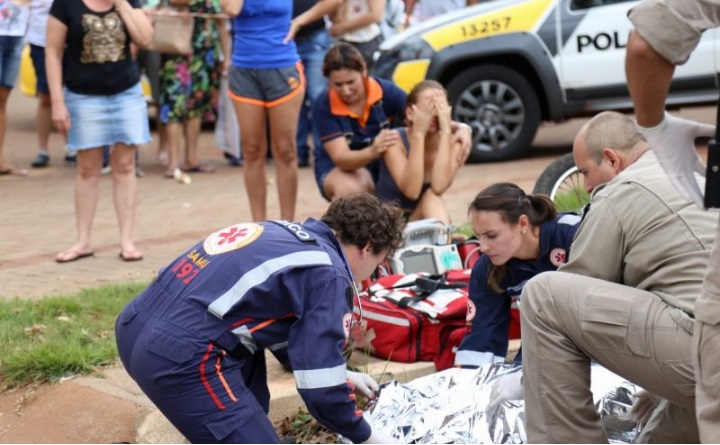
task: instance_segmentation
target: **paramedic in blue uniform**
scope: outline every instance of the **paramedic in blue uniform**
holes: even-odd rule
[[[477,195],[469,207],[472,228],[479,241],[482,255],[472,268],[470,281],[467,320],[470,326],[456,354],[455,366],[471,368],[505,360],[508,348],[511,305],[514,299],[519,297],[526,281],[542,272],[555,270],[568,259],[572,241],[581,217],[574,214],[558,214],[551,200],[543,195],[528,195],[514,183],[497,183],[486,188]]]
[[[328,80],[328,88],[313,104],[314,150],[315,174],[317,184],[322,196],[330,201],[347,194],[362,191],[374,193],[379,174],[380,162],[384,152],[399,141],[399,133],[393,128],[401,125],[405,115],[407,94],[390,81],[369,76],[365,62],[359,50],[349,43],[339,42],[328,50],[323,63],[323,74]],[[472,132],[467,124],[451,123],[453,140],[461,143],[462,149],[459,155],[463,164],[469,155]]]
[[[123,365],[142,390],[183,435],[193,443],[278,443],[278,438],[268,418],[269,392],[266,382],[265,350],[282,351],[292,368],[297,388],[311,414],[321,424],[355,442],[379,443],[394,442],[391,436],[371,427],[355,404],[354,388],[372,397],[377,384],[369,375],[347,371],[343,353],[352,319],[354,284],[369,276],[386,256],[401,244],[403,220],[399,209],[382,204],[376,197],[361,192],[333,202],[320,220],[310,218],[303,223],[276,221],[236,224],[209,235],[169,264],[146,290],[125,306],[116,323],[117,343]]]

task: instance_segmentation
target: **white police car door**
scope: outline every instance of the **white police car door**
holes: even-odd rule
[[[560,33],[563,43],[558,55],[562,74],[561,83],[569,100],[580,100],[589,103],[592,109],[592,101],[603,102],[603,107],[620,107],[625,105],[628,97],[624,67],[627,41],[633,26],[627,16],[627,11],[640,1],[618,0],[561,0],[560,9]],[[687,63],[676,70],[673,89],[681,94],[683,89],[698,92],[700,81],[712,83],[714,88],[715,61],[713,44],[714,32],[708,31]],[[672,103],[672,96],[668,102]],[[614,104],[607,101],[618,102]]]

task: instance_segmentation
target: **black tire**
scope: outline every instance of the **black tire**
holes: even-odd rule
[[[461,72],[447,84],[447,90],[453,109],[453,120],[466,123],[473,128],[473,142],[469,162],[489,162],[507,160],[517,157],[530,146],[539,126],[541,116],[539,98],[528,80],[512,69],[498,65],[478,65]]]
[[[560,187],[561,187],[564,181],[577,172],[572,153],[568,153],[558,158],[545,168],[537,180],[533,190],[533,194],[544,194],[554,200]]]
[[[556,208],[560,212],[576,212],[580,213],[585,206],[590,200],[590,195],[585,189],[584,178],[575,165],[573,160],[572,153],[568,153],[558,158],[543,171],[537,181],[533,190],[533,194],[543,194],[549,196],[554,203]]]

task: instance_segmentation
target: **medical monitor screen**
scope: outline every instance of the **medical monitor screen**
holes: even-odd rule
[[[432,274],[437,274],[437,268],[432,249],[425,249],[419,252],[406,252],[401,257],[404,266],[402,271],[406,274],[411,273],[426,272]]]

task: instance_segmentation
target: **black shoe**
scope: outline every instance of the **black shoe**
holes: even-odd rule
[[[230,166],[242,166],[243,164],[243,160],[234,155],[227,152],[224,152],[224,156]]]
[[[299,159],[298,162],[298,167],[301,168],[306,168],[310,166],[310,163],[308,159]]]
[[[76,154],[72,153],[69,153],[65,155],[64,160],[67,166],[75,166],[76,164]]]
[[[49,164],[49,154],[45,152],[39,152],[36,156],[34,160],[32,161],[31,166],[33,168],[43,168],[48,166]]]

